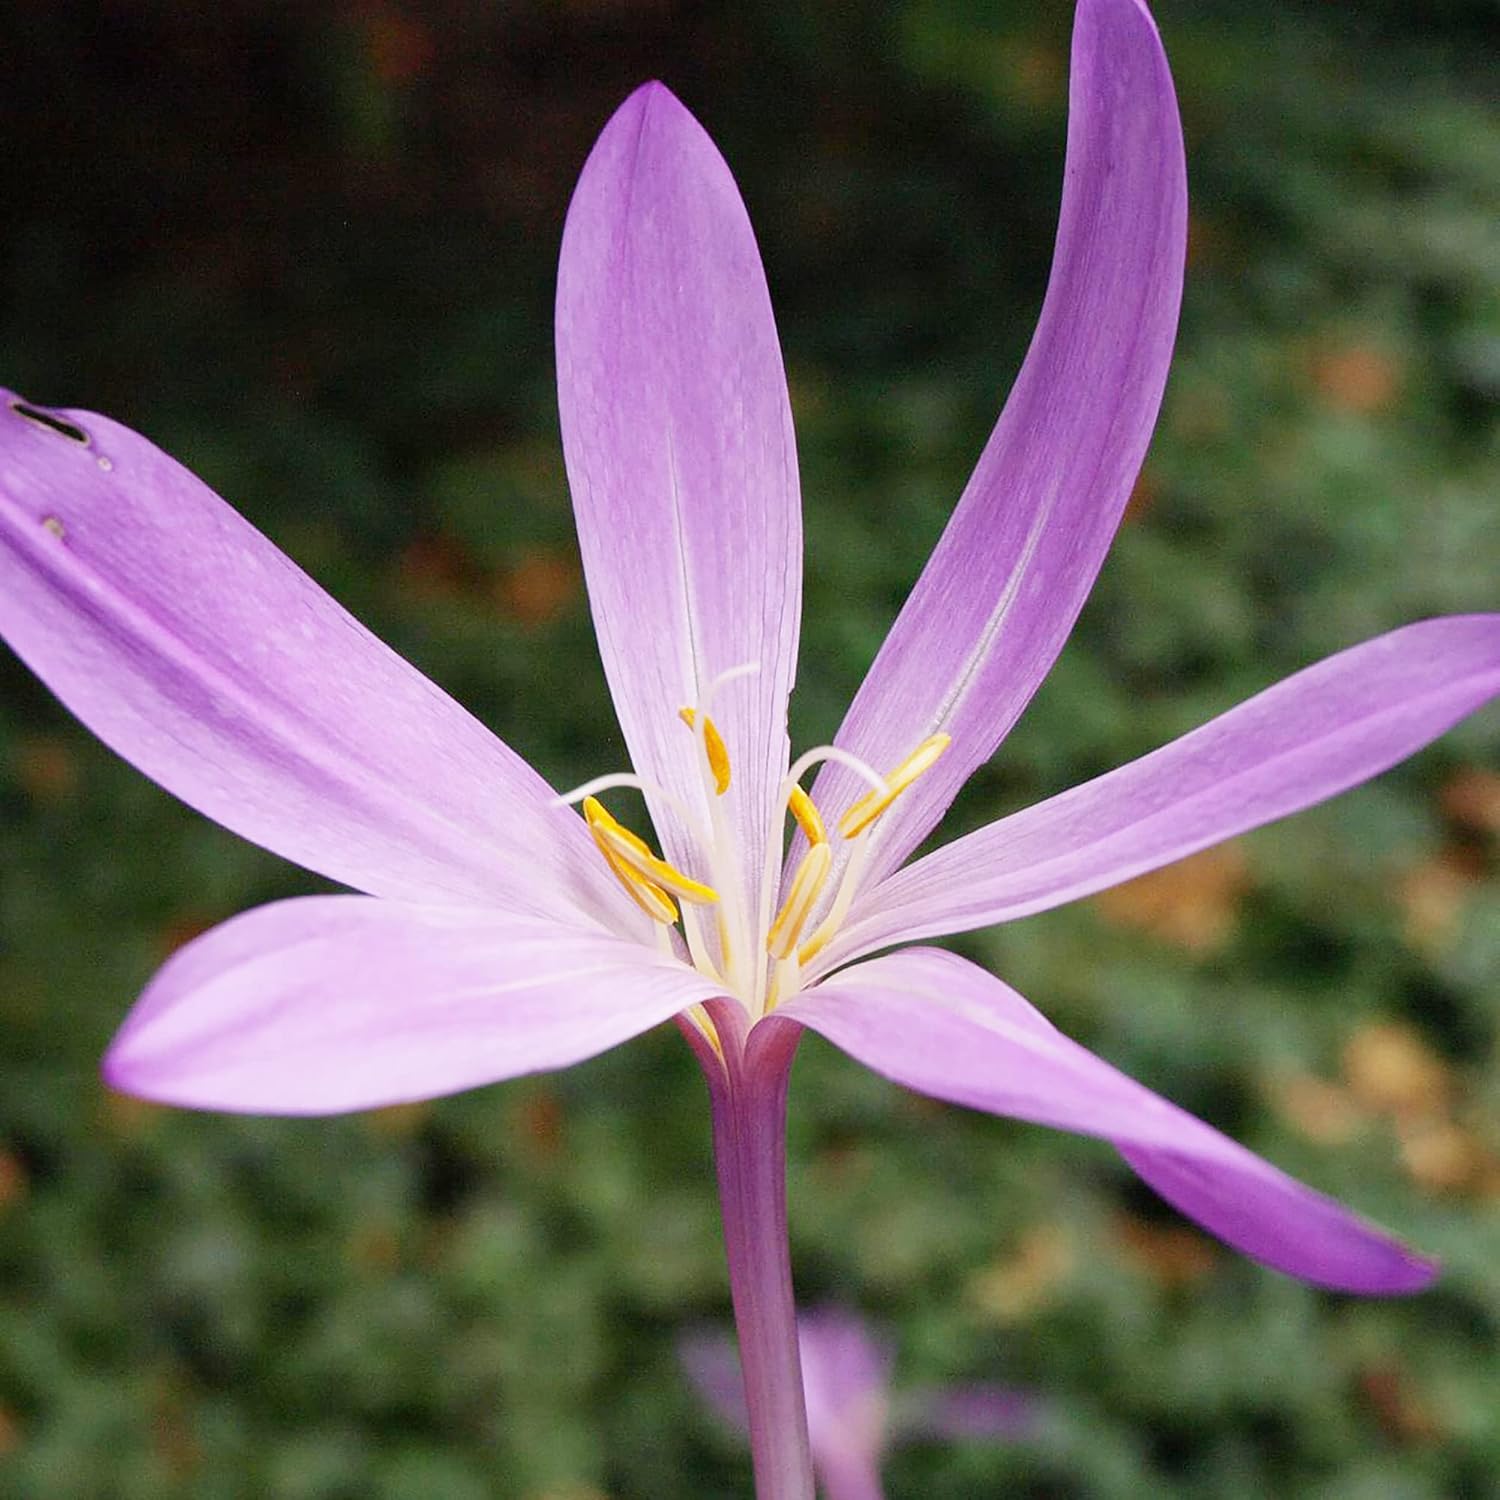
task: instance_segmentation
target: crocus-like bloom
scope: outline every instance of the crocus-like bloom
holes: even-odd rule
[[[971,480],[830,747],[790,764],[786,728],[800,611],[800,512],[791,414],[767,285],[732,175],[703,131],[665,88],[649,84],[619,108],[587,161],[564,228],[556,312],[561,426],[586,578],[607,676],[661,853],[615,821],[595,794],[576,816],[520,757],[371,635],[191,474],[127,428],[88,413],[0,404],[0,632],[84,723],[161,785],[234,831],[361,893],[287,900],[244,914],[186,946],[152,981],[108,1053],[105,1076],[119,1089],[198,1108],[295,1113],[342,1111],[436,1095],[578,1061],[674,1017],[702,1061],[710,1087],[729,1259],[763,1494],[805,1494],[805,1458],[771,1450],[802,1427],[784,1226],[784,1095],[793,1049],[808,1027],[891,1079],[942,1099],[1107,1139],[1165,1199],[1249,1256],[1320,1285],[1370,1293],[1411,1292],[1431,1279],[1432,1265],[1071,1043],[1005,983],[949,952],[891,944],[1006,921],[1086,895],[1339,792],[1408,755],[1500,690],[1500,615],[1415,623],[1326,659],[1142,759],[902,865],[1016,720],[1062,646],[1103,558],[1142,459],[1163,391],[1183,280],[1186,181],[1174,94],[1153,22],[1140,0],[1080,0],[1073,45],[1066,176],[1052,280],[1028,356]]]
[[[797,1330],[811,1449],[815,1470],[826,1500],[881,1500],[881,1460],[892,1448],[923,1439],[1015,1439],[1033,1430],[1039,1415],[1035,1401],[1024,1393],[991,1384],[892,1390],[892,1354],[855,1313],[828,1306],[797,1317]],[[686,1338],[679,1349],[683,1365],[704,1402],[728,1425],[744,1432],[748,1425],[743,1386],[731,1338],[706,1332]]]

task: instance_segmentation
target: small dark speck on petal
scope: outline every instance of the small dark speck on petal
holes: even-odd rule
[[[65,538],[66,532],[63,522],[58,517],[50,515],[43,518],[42,523],[43,528],[59,539]]]
[[[12,411],[34,424],[47,429],[80,445],[87,446],[90,441],[89,434],[76,424],[47,411],[13,399],[9,404]]]

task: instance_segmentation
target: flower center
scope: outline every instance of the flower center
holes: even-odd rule
[[[694,737],[709,815],[706,828],[665,792],[630,773],[599,778],[558,799],[565,804],[580,801],[587,827],[606,865],[629,896],[656,924],[657,943],[664,953],[680,954],[679,937],[695,967],[741,1001],[753,1019],[766,1014],[801,988],[803,967],[828,945],[843,924],[868,865],[871,840],[885,811],[947,750],[951,736],[939,732],[922,741],[898,766],[883,775],[849,752],[828,744],[806,752],[790,767],[778,790],[759,891],[743,891],[743,861],[721,801],[731,786],[732,769],[725,741],[708,710],[715,692],[728,679],[754,669],[741,667],[714,680],[700,705],[683,707],[678,714]],[[607,811],[596,794],[622,785],[634,787],[670,803],[694,838],[690,872],[668,861]],[[815,764],[836,759],[856,772],[870,786],[836,821],[834,838],[800,781]],[[779,907],[773,913],[778,877],[783,871],[787,816],[807,841]]]

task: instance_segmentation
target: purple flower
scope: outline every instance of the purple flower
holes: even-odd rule
[[[763,1494],[806,1492],[784,1223],[784,1098],[791,1057],[805,1027],[905,1086],[969,1106],[1107,1139],[1164,1198],[1248,1255],[1313,1283],[1367,1293],[1413,1292],[1434,1266],[1071,1043],[1004,982],[946,951],[889,945],[1001,922],[1081,897],[1333,795],[1406,757],[1500,690],[1500,615],[1449,617],[1406,626],[1314,665],[1168,746],[904,866],[971,772],[993,754],[1057,656],[1096,576],[1139,467],[1163,392],[1182,285],[1187,198],[1176,100],[1154,25],[1140,0],[1080,0],[1073,49],[1066,176],[1052,280],[1024,367],[956,510],[831,745],[789,762],[785,709],[794,674],[800,604],[800,508],[790,408],[767,289],[750,226],[730,173],[706,135],[665,87],[644,86],[611,119],[585,166],[564,231],[557,303],[558,378],[565,453],[599,643],[634,770],[586,789],[629,783],[644,790],[661,854],[588,797],[580,819],[521,758],[371,635],[193,476],[134,433],[101,416],[0,407],[0,632],[84,723],[168,790],[240,834],[362,893],[285,900],[235,918],[177,953],[150,984],[107,1054],[105,1076],[120,1089],[196,1108],[329,1113],[436,1095],[575,1062],[673,1018],[703,1062],[711,1093],[726,1234]]]
[[[797,1317],[797,1333],[814,1469],[827,1500],[881,1500],[881,1460],[893,1448],[926,1438],[1015,1440],[1035,1428],[1040,1414],[1033,1398],[1013,1389],[989,1384],[892,1390],[892,1352],[853,1312],[827,1306]],[[749,1423],[733,1340],[707,1331],[684,1339],[679,1352],[684,1367],[705,1404],[726,1424],[743,1432]]]

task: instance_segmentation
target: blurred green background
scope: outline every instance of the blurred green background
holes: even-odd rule
[[[807,618],[793,742],[827,739],[959,490],[1025,347],[1044,286],[1060,181],[1070,7],[1061,0],[541,4],[98,0],[8,5],[0,67],[0,376],[38,402],[99,408],[137,425],[207,478],[337,596],[562,785],[623,764],[582,597],[556,430],[549,309],[561,221],[575,173],[610,109],[643,77],[664,77],[712,131],[738,175],[761,239],[793,387],[807,508]],[[728,1313],[701,1082],[670,1028],[568,1073],[367,1117],[297,1122],[175,1114],[108,1094],[96,1059],[140,985],[174,944],[239,910],[316,883],[193,816],[90,740],[6,654],[0,668],[0,1495],[35,1500],[567,1500],[748,1494],[748,1462],[684,1389],[673,1340]],[[964,941],[1077,1038],[1281,1164],[1446,1258],[1439,1289],[1410,1303],[1369,1303],[1315,1292],[1229,1255],[1160,1206],[1104,1146],[924,1103],[808,1040],[793,1079],[791,1217],[799,1292],[858,1306],[893,1334],[904,1382],[995,1378],[1036,1388],[1051,1414],[1029,1444],[906,1451],[888,1469],[892,1496],[1476,1498],[1500,1492],[1500,1066],[1494,1048],[1500,949],[1500,722],[1491,710],[1370,788],[1100,899]],[[1489,102],[1490,0],[1161,3],[1157,11],[1181,92],[1195,215],[1183,327],[1160,430],[1120,539],[1073,641],[1022,725],[954,811],[953,828],[996,815],[1144,751],[1309,660],[1414,617],[1495,606],[1500,372],[1500,123]]]

